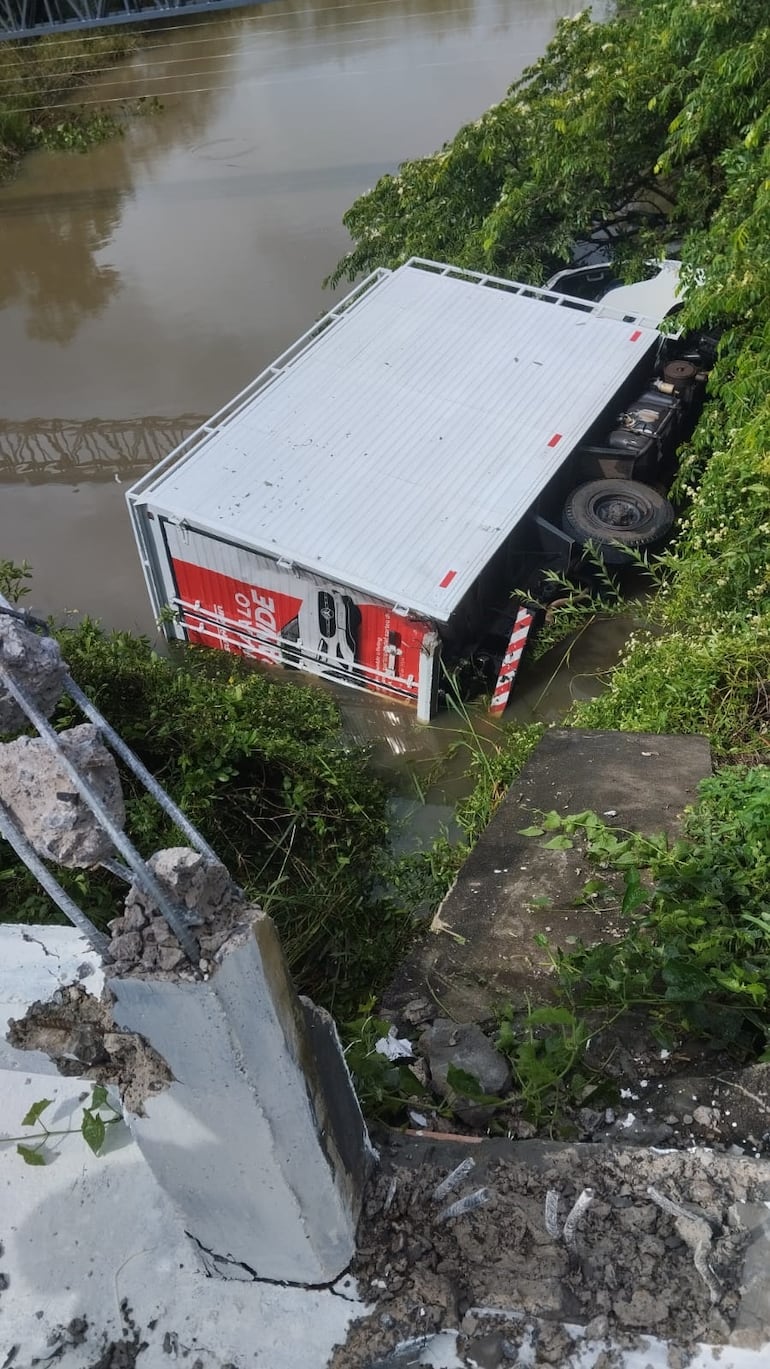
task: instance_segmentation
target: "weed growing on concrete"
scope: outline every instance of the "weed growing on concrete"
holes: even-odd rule
[[[586,900],[620,914],[625,929],[614,939],[553,953],[559,1009],[569,1017],[544,1024],[559,1030],[551,1051],[560,1062],[574,1043],[576,1058],[565,1066],[565,1075],[578,1064],[588,1036],[584,1021],[589,1014],[594,1025],[642,1008],[655,1032],[669,1040],[697,1036],[717,1048],[729,1048],[746,1058],[770,1059],[770,905],[770,768],[764,766],[724,768],[700,784],[698,803],[685,814],[682,836],[672,842],[662,835],[647,837],[608,828],[596,814],[545,815],[541,823],[525,830],[526,835],[545,840],[546,847],[564,850],[579,840],[598,873],[583,887]],[[524,1057],[525,1074],[547,1057],[549,1048],[541,1043],[533,1056]]]
[[[527,1119],[538,1127],[545,1125],[556,1127],[565,1107],[583,1104],[596,1090],[597,1082],[580,1069],[591,1033],[587,1023],[567,1004],[531,1007],[523,1016],[506,1007],[500,1015],[497,1047],[510,1060],[519,1096]]]
[[[95,1155],[101,1154],[110,1127],[123,1120],[122,1113],[109,1098],[105,1086],[96,1085],[87,1103],[82,1107],[80,1124],[59,1128],[49,1128],[42,1117],[54,1100],[41,1098],[31,1106],[21,1121],[21,1126],[32,1129],[21,1136],[0,1136],[0,1145],[16,1143],[17,1153],[28,1166],[44,1166],[53,1155],[53,1144],[63,1137],[79,1134]]]

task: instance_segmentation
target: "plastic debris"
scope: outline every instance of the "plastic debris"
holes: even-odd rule
[[[410,1059],[414,1057],[414,1051],[411,1042],[404,1038],[398,1038],[397,1027],[393,1026],[389,1030],[387,1036],[379,1039],[375,1045],[375,1052],[385,1056],[392,1061],[400,1059]]]

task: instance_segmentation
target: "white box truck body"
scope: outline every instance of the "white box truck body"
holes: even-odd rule
[[[496,593],[511,593],[515,566],[541,546],[531,515],[548,513],[550,499],[573,480],[570,458],[623,390],[633,386],[661,342],[656,321],[543,290],[416,259],[393,271],[378,271],[361,284],[245,390],[128,491],[129,508],[153,608],[171,638],[217,646],[263,662],[292,666],[412,703],[426,719],[434,709],[441,647],[458,653]]]

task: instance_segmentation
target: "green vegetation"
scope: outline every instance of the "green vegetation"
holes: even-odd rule
[[[766,1053],[770,1028],[770,901],[770,750],[770,62],[770,18],[765,0],[629,0],[618,17],[599,27],[585,14],[563,21],[549,50],[495,106],[432,156],[406,163],[353,205],[344,219],[354,241],[332,280],[419,255],[538,283],[568,261],[575,242],[605,239],[626,279],[640,276],[646,259],[678,249],[684,263],[684,329],[716,328],[722,336],[704,413],[682,458],[675,495],[683,512],[673,547],[645,569],[658,592],[632,608],[641,621],[601,697],[575,707],[570,719],[579,726],[707,734],[722,768],[705,784],[677,842],[610,832],[595,815],[546,815],[544,837],[555,850],[580,843],[600,871],[586,886],[585,899],[621,912],[628,928],[619,940],[554,956],[558,1002],[500,1020],[499,1043],[511,1060],[527,1112],[538,1124],[595,1093],[597,1083],[586,1063],[588,1037],[602,1025],[641,1010],[663,1038],[699,1036],[744,1058]],[[603,606],[583,590],[565,583],[563,606],[552,616],[546,644],[589,621]],[[619,607],[618,587],[609,586],[609,612]]]
[[[637,633],[603,697],[574,711],[579,725],[709,733],[718,756],[765,757],[770,722],[764,685],[770,641],[770,404],[767,379],[770,355],[770,27],[765,0],[751,0],[737,8],[726,0],[633,0],[618,18],[596,26],[585,13],[563,21],[547,53],[514,84],[506,97],[432,156],[407,163],[358,200],[344,218],[355,243],[332,279],[403,261],[414,253],[538,283],[569,259],[572,243],[611,236],[618,265],[631,279],[647,259],[680,242],[688,290],[682,322],[693,329],[706,325],[723,330],[719,358],[710,383],[710,400],[682,462],[678,491],[685,510],[674,549],[652,570],[662,587],[650,609],[654,631]],[[572,596],[562,623],[572,627],[596,606],[577,604]]]
[[[387,981],[412,932],[411,905],[385,886],[393,883],[388,853],[387,790],[371,773],[363,750],[343,745],[336,706],[321,690],[269,680],[238,660],[217,652],[189,649],[170,659],[155,654],[146,640],[123,633],[106,633],[89,621],[55,633],[74,677],[212,844],[239,883],[275,919],[299,987],[342,1015],[353,1012],[372,990]],[[62,921],[61,916],[10,850],[0,842],[0,920],[24,922]],[[127,773],[123,775],[130,835],[144,855],[180,841],[169,820]],[[125,888],[105,871],[57,871],[62,884],[99,926],[116,915]],[[57,729],[83,720],[66,698],[53,717]],[[415,869],[411,876],[414,890],[425,886]]]
[[[523,1105],[531,1121],[563,1127],[565,1108],[602,1095],[602,1067],[614,1049],[614,1036],[603,1046],[603,1036],[622,1019],[635,1020],[635,1038],[647,1035],[666,1048],[682,1041],[704,1044],[737,1060],[770,1058],[770,768],[760,766],[727,766],[701,783],[698,802],[685,816],[681,834],[673,843],[663,835],[647,837],[610,828],[592,811],[564,817],[553,811],[524,833],[555,849],[577,848],[598,873],[583,886],[584,903],[622,927],[614,939],[552,953],[556,1003],[524,1014],[502,1013],[498,1043],[513,1062]]]
[[[134,50],[137,41],[130,34],[114,31],[85,37],[63,34],[28,41],[3,43],[3,79],[0,97],[0,180],[8,176],[24,154],[39,147],[63,148],[81,151],[121,131],[121,126],[117,118],[105,111],[81,108],[68,102],[74,91],[94,73]]]
[[[562,831],[584,835],[588,858],[598,868],[622,874],[621,888],[602,878],[591,880],[584,894],[598,908],[610,906],[630,922],[621,938],[560,957],[558,968],[564,987],[586,1007],[598,1006],[624,1012],[641,1004],[653,1013],[658,1030],[674,1037],[701,1032],[728,1045],[741,1039],[765,1051],[770,1043],[770,865],[770,770],[765,766],[727,767],[701,783],[698,804],[686,815],[681,836],[673,842],[611,831],[594,814],[582,814],[561,822]]]
[[[56,1158],[56,1150],[62,1138],[79,1134],[94,1154],[100,1155],[108,1134],[108,1128],[115,1125],[123,1120],[122,1113],[110,1099],[104,1086],[96,1085],[86,1103],[82,1105],[80,1124],[57,1128],[50,1128],[43,1119],[43,1113],[53,1104],[51,1099],[43,1098],[32,1104],[19,1125],[32,1130],[17,1136],[0,1135],[0,1145],[15,1143],[17,1153],[26,1164],[32,1166],[43,1166]]]

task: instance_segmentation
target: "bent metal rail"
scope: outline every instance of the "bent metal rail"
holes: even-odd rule
[[[164,19],[171,19],[189,14],[222,11],[251,4],[254,0],[137,0],[136,4],[129,0],[0,0],[0,41],[22,39],[58,32],[73,31]]]

